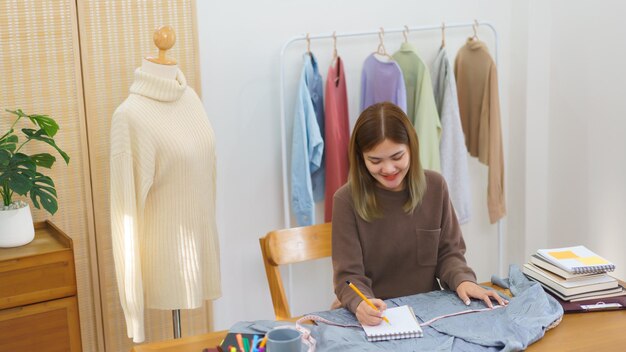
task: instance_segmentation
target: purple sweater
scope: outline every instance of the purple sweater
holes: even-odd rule
[[[362,111],[371,105],[376,103],[388,101],[398,105],[403,111],[407,112],[407,100],[405,84],[401,69],[395,61],[381,61],[372,53],[364,62],[362,71],[361,94],[361,101],[360,110]]]

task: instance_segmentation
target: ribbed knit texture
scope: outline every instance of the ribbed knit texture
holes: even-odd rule
[[[199,97],[187,84],[184,75],[179,71],[176,80],[169,80],[145,73],[137,68],[129,96],[114,112],[111,124],[111,231],[116,274],[121,303],[126,319],[128,335],[135,342],[144,342],[144,307],[159,309],[191,309],[201,307],[204,300],[218,298],[221,294],[218,239],[215,218],[216,182],[216,164],[214,134]]]

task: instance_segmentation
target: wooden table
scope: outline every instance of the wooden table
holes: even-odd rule
[[[203,349],[209,347],[214,347],[220,344],[228,332],[227,330],[215,332],[172,340],[145,344],[133,347],[132,352],[156,352],[154,351],[163,352],[202,352]]]
[[[548,331],[543,338],[531,345],[527,350],[532,352],[541,351],[626,351],[626,310],[620,310],[618,311],[590,312],[591,313],[573,313],[565,314],[561,323],[555,328]]]
[[[544,337],[528,347],[527,351],[533,352],[548,351],[626,351],[626,310],[565,314],[560,324],[556,327],[546,332]],[[130,352],[201,352],[203,348],[218,346],[229,331],[225,330],[200,335],[135,346]]]

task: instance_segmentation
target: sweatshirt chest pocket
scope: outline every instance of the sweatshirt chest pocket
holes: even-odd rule
[[[439,240],[441,229],[432,230],[416,229],[417,249],[417,256],[418,264],[428,266],[434,266],[437,264]]]

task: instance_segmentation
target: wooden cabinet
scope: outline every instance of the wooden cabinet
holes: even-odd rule
[[[72,240],[50,222],[35,223],[35,240],[24,246],[0,250],[0,352],[11,351],[81,351],[81,345],[73,248]]]

